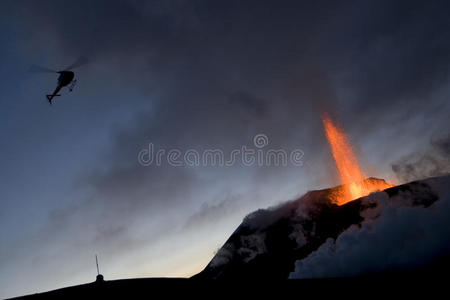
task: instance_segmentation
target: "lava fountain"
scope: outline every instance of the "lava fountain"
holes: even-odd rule
[[[344,132],[334,124],[328,115],[324,114],[322,118],[323,123],[327,139],[331,147],[333,157],[336,163],[337,169],[342,183],[342,187],[338,193],[332,195],[332,199],[336,204],[341,205],[353,200],[367,195],[373,192],[382,190],[394,186],[382,180],[368,179],[367,180],[365,175],[361,170],[359,166],[358,161]]]

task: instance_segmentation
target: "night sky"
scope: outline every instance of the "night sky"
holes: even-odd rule
[[[0,1],[0,297],[15,296],[93,281],[96,274],[94,254],[99,254],[100,269],[106,279],[163,276],[190,276],[200,271],[249,212],[296,198],[309,190],[337,185],[340,181],[322,128],[321,113],[328,113],[346,130],[366,174],[396,183],[414,179],[402,174],[403,166],[422,161],[416,158],[448,140],[450,124],[450,6],[448,1],[97,1],[19,1]],[[259,133],[268,137],[266,148],[303,151],[302,164],[248,166],[238,163],[227,166],[173,166],[167,164],[143,166],[138,160],[139,153],[151,143],[158,149],[196,150],[217,149],[229,153],[244,146],[255,149],[254,138]],[[30,66],[36,64],[60,70],[81,56],[89,58],[89,63],[74,70],[78,82],[72,94],[65,87],[50,107],[44,97],[56,87],[57,74],[29,72]]]

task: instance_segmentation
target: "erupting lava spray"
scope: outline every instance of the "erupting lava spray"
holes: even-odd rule
[[[327,114],[323,114],[322,119],[327,139],[331,147],[332,153],[335,160],[341,181],[344,186],[342,191],[337,195],[333,195],[333,200],[339,205],[345,204],[347,202],[369,194],[374,191],[383,190],[394,185],[377,181],[366,180],[365,175],[360,168],[351,146],[344,132],[334,124]]]

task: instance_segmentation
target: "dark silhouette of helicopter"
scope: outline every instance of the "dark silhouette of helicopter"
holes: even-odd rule
[[[87,63],[88,59],[84,57],[79,57],[75,62],[64,69],[60,71],[53,70],[45,67],[34,65],[30,68],[30,71],[34,72],[57,73],[59,74],[57,85],[53,93],[46,95],[48,101],[51,106],[52,100],[55,96],[61,96],[57,93],[65,86],[69,86],[69,91],[72,91],[78,80],[74,79],[75,75],[71,70]]]

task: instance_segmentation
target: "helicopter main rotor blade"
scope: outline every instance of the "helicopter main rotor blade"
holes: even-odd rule
[[[30,72],[39,73],[56,73],[58,72],[49,68],[44,67],[36,65],[32,65],[29,70]]]
[[[75,62],[64,69],[64,71],[68,71],[72,69],[76,68],[85,64],[88,63],[88,59],[86,57],[80,56]]]

